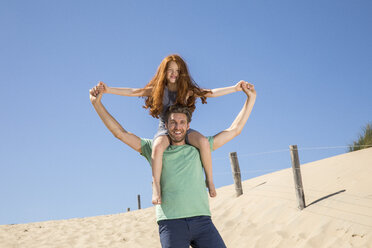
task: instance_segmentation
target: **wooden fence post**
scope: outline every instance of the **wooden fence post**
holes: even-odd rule
[[[301,211],[306,206],[305,204],[305,200],[302,182],[302,178],[301,175],[299,158],[298,153],[297,145],[289,145],[291,157],[294,179],[296,195],[298,203],[298,207]]]
[[[241,176],[239,164],[236,152],[230,152],[230,160],[234,182],[235,186],[236,194],[237,197],[243,194],[242,186],[241,181]]]
[[[138,193],[137,197],[138,203],[138,209],[141,209],[141,203],[140,196]]]

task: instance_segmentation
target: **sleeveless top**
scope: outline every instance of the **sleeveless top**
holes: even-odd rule
[[[164,89],[163,100],[163,107],[162,112],[159,116],[160,121],[164,122],[165,120],[165,114],[168,108],[173,105],[176,101],[177,97],[177,91],[170,91],[166,85]]]
[[[153,140],[160,136],[168,135],[168,132],[165,126],[165,116],[166,110],[176,102],[177,95],[177,91],[171,91],[165,86],[164,90],[163,99],[163,108],[161,113],[159,116],[159,123],[157,133],[154,135]]]

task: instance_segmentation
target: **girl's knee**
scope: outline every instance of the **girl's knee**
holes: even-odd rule
[[[209,147],[209,142],[207,138],[201,134],[197,132],[191,132],[188,137],[190,144],[200,149],[202,148]]]
[[[203,148],[206,149],[210,149],[210,145],[209,141],[206,137],[202,136],[202,138],[200,140],[200,145],[203,150]]]
[[[167,136],[160,136],[157,138],[156,139],[153,144],[153,149],[152,147],[153,152],[164,152],[164,151],[169,145],[169,141]]]

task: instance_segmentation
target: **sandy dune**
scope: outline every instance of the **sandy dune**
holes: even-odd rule
[[[301,211],[297,207],[291,168],[252,179],[243,182],[243,195],[236,199],[233,185],[228,186],[218,189],[218,197],[210,201],[214,221],[228,247],[234,248],[259,247],[338,247],[372,247],[372,148],[301,165],[301,169],[307,207]],[[56,247],[60,248],[69,247],[160,247],[155,218],[154,207],[121,214],[55,221],[13,225],[0,225],[0,248],[10,247],[45,248]]]

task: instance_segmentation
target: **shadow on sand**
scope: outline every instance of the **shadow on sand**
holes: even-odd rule
[[[316,200],[306,206],[307,207],[308,207],[319,202],[328,198],[344,192],[347,190],[344,190],[346,189],[342,190],[336,192],[323,197],[318,199],[319,200]]]

